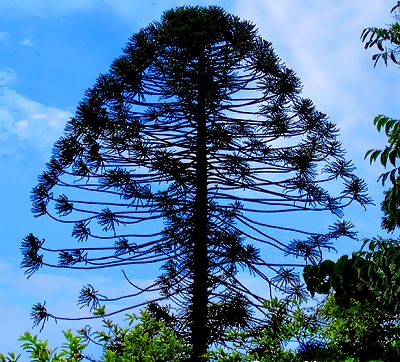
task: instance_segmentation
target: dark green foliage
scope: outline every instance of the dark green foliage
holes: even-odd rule
[[[268,223],[268,215],[322,211],[341,217],[343,208],[354,201],[362,205],[369,203],[364,182],[353,174],[354,166],[344,158],[335,125],[327,120],[326,115],[316,110],[311,101],[300,97],[301,83],[292,70],[287,68],[275,54],[270,43],[259,37],[253,24],[230,15],[218,7],[182,7],[165,12],[160,22],[153,23],[132,36],[122,55],[113,62],[109,73],[99,76],[93,88],[87,90],[75,116],[67,123],[64,135],[55,144],[52,157],[32,194],[33,211],[36,216],[47,215],[59,221],[73,224],[72,236],[79,242],[95,244],[75,249],[45,249],[35,236],[29,235],[23,243],[23,266],[29,276],[44,264],[40,251],[59,253],[59,264],[48,266],[76,269],[89,269],[130,266],[146,263],[162,264],[163,274],[148,288],[138,288],[123,274],[136,291],[129,296],[133,298],[149,291],[159,291],[158,302],[172,302],[179,312],[169,317],[176,321],[176,329],[193,347],[193,356],[198,357],[212,344],[223,344],[230,328],[253,330],[259,323],[253,312],[262,306],[263,298],[252,292],[237,279],[238,266],[264,279],[270,290],[274,287],[291,298],[303,298],[306,293],[298,275],[291,267],[320,262],[323,250],[333,249],[333,241],[342,236],[356,238],[350,222],[337,221],[324,233],[295,229],[288,218],[282,217],[282,225]],[[255,244],[268,246],[305,262],[293,265],[293,261],[279,264],[264,260]],[[110,300],[98,295],[90,285],[82,290],[80,303],[93,309]],[[58,319],[39,304],[33,317],[36,325],[49,317]],[[341,191],[332,194],[327,190],[338,183],[342,184]],[[113,242],[115,246],[99,247],[99,242]],[[272,270],[279,276],[271,280],[266,273]],[[68,189],[74,191],[69,197],[60,192]],[[277,233],[285,231],[288,236],[281,240]],[[104,256],[92,255],[92,251],[100,251]],[[142,304],[133,302],[131,309]]]
[[[388,138],[388,145],[382,150],[371,149],[366,152],[365,158],[369,157],[371,163],[379,160],[385,168],[388,166],[388,160],[394,168],[388,172],[382,173],[378,180],[381,180],[383,187],[389,179],[392,185],[388,190],[384,192],[384,199],[381,205],[384,216],[382,220],[382,228],[388,231],[393,232],[396,228],[400,227],[400,168],[396,166],[396,160],[398,160],[400,156],[400,121],[389,118],[382,115],[375,117],[374,122],[378,130],[384,129],[385,133]]]
[[[400,353],[398,342],[400,335],[399,316],[400,308],[400,253],[399,240],[383,240],[378,237],[371,240],[366,239],[361,250],[353,253],[351,259],[346,255],[342,256],[337,262],[326,260],[318,265],[306,266],[304,270],[304,278],[312,295],[316,293],[327,294],[334,292],[329,303],[331,311],[326,310],[326,316],[331,316],[339,319],[335,321],[329,320],[328,331],[339,333],[341,337],[330,335],[332,343],[342,343],[342,348],[361,358],[372,357],[372,351],[377,355],[373,358],[382,358],[386,361],[399,359]],[[359,324],[360,334],[356,333],[355,324]],[[368,242],[369,250],[362,250]]]
[[[387,240],[383,240],[379,238],[375,238],[370,241],[367,238],[364,242],[363,248],[369,241],[369,251],[361,250],[353,253],[351,258],[344,254],[337,262],[326,260],[318,265],[309,265],[304,268],[304,278],[307,284],[308,289],[313,296],[315,293],[328,294],[333,290],[335,293],[335,299],[339,306],[348,307],[352,298],[353,299],[360,302],[374,304],[378,309],[386,311],[387,314],[394,316],[398,314],[400,310],[400,252],[399,241],[391,239]]]
[[[343,356],[354,358],[360,361],[398,361],[400,357],[400,326],[398,320],[389,316],[382,309],[377,309],[375,305],[371,305],[351,300],[348,308],[343,308],[336,303],[334,295],[332,293],[323,303],[319,311],[320,317],[325,324],[320,333],[320,337],[324,338],[326,342],[327,351],[337,351],[335,354],[342,357],[334,360],[339,361],[344,360]]]

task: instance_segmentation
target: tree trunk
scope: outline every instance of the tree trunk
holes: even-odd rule
[[[197,127],[196,160],[196,182],[195,215],[195,220],[193,240],[193,279],[192,312],[191,343],[193,347],[193,361],[200,361],[199,356],[207,351],[208,347],[208,332],[206,327],[208,316],[208,290],[207,286],[208,276],[208,252],[207,248],[208,240],[208,208],[207,175],[207,118],[204,95],[204,78],[205,70],[203,54],[199,61],[198,103],[196,119]]]

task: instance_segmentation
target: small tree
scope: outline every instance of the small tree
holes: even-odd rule
[[[184,339],[180,338],[167,323],[158,321],[150,317],[148,310],[142,310],[140,316],[132,315],[127,315],[130,328],[122,328],[108,320],[103,319],[104,325],[107,329],[107,333],[103,331],[88,335],[87,329],[80,330],[78,335],[73,335],[70,330],[63,332],[67,342],[63,344],[60,353],[56,353],[57,348],[49,349],[47,340],[41,341],[27,331],[19,340],[23,342],[22,348],[29,353],[32,361],[45,362],[78,362],[86,359],[92,362],[99,362],[91,356],[86,355],[84,350],[87,346],[86,340],[91,340],[103,348],[102,362],[120,362],[135,361],[148,362],[157,361],[180,362],[188,359],[190,355],[190,348]],[[6,356],[0,353],[0,362],[16,362],[21,355],[16,356],[15,353],[10,353]],[[133,322],[137,323],[132,326]],[[90,338],[94,335],[94,339]]]
[[[163,274],[149,287],[140,289],[127,279],[139,291],[126,297],[134,297],[148,291],[160,291],[160,297],[156,301],[172,301],[180,311],[174,315],[152,302],[152,314],[162,319],[171,318],[179,323],[177,330],[192,344],[194,360],[205,353],[209,345],[224,343],[226,332],[231,328],[251,329],[261,321],[252,314],[255,307],[261,310],[263,298],[250,290],[237,279],[238,266],[258,276],[290,297],[305,297],[305,292],[295,267],[321,260],[323,249],[333,249],[333,240],[343,236],[355,238],[351,222],[337,221],[323,233],[297,229],[285,215],[296,216],[303,212],[328,211],[341,218],[343,208],[354,201],[364,205],[370,202],[364,181],[353,174],[354,166],[344,159],[336,128],[309,100],[300,97],[301,83],[293,71],[282,64],[269,43],[258,36],[254,25],[228,14],[220,8],[182,7],[165,12],[160,22],[151,24],[132,36],[122,56],[114,61],[108,74],[99,76],[94,87],[88,90],[74,117],[67,123],[65,134],[55,144],[53,155],[32,194],[34,216],[48,215],[54,220],[75,224],[71,235],[81,242],[96,240],[95,246],[61,249],[44,248],[44,241],[31,234],[23,240],[23,266],[29,276],[44,265],[58,268],[89,269],[130,266],[146,263],[162,263]],[[255,242],[303,259],[305,263],[279,263],[262,259]],[[116,300],[103,297],[90,285],[82,289],[78,304],[99,308],[101,302]],[[32,314],[36,326],[49,318],[62,319],[48,312],[44,305],[36,304]],[[59,253],[59,264],[46,263],[41,252]],[[340,192],[331,195],[322,185],[337,184],[339,179],[343,182]],[[282,224],[271,223],[266,216],[282,214]],[[112,253],[103,256],[88,255],[95,250]],[[115,242],[113,246],[99,247],[99,241]],[[277,235],[276,231],[288,233],[289,242]],[[276,272],[277,276],[270,279],[264,270]],[[60,190],[75,190],[69,198]],[[50,211],[54,204],[55,214]]]

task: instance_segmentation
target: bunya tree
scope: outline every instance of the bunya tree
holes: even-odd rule
[[[67,123],[64,134],[55,144],[52,156],[32,193],[34,216],[48,215],[52,219],[73,225],[72,235],[79,243],[88,242],[93,244],[71,248],[50,248],[39,238],[31,234],[23,239],[23,266],[29,276],[43,266],[84,270],[151,264],[161,265],[163,272],[153,284],[145,288],[138,287],[124,274],[136,291],[125,298],[134,298],[149,291],[160,293],[158,298],[149,301],[152,315],[177,321],[177,330],[193,348],[192,358],[196,360],[213,344],[222,344],[229,328],[253,329],[262,321],[253,312],[261,309],[264,297],[250,290],[238,277],[239,267],[263,279],[268,291],[275,287],[290,298],[305,296],[306,292],[295,267],[320,262],[324,249],[332,249],[334,240],[342,236],[356,238],[352,223],[341,219],[343,208],[355,201],[364,206],[370,202],[364,181],[353,174],[354,166],[344,158],[336,126],[307,99],[301,97],[301,83],[293,71],[285,66],[274,52],[271,44],[260,37],[254,25],[229,14],[219,7],[181,7],[165,12],[160,21],[152,23],[132,36],[122,55],[113,62],[108,73],[99,76],[93,88],[88,89],[74,116]],[[336,221],[320,230],[296,227],[298,217],[312,211],[328,211]],[[123,298],[105,298],[89,285],[82,288],[78,304],[103,309],[104,303]],[[48,312],[44,304],[38,303],[33,307],[32,316],[35,326],[49,319],[64,319]],[[284,263],[263,259],[259,246],[265,246],[291,257]],[[45,260],[45,253],[59,253],[58,264]],[[161,303],[173,303],[178,311],[174,314]],[[131,302],[129,309],[141,304]],[[298,263],[293,257],[304,260]]]

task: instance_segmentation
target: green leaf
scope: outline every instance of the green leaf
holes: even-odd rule
[[[380,132],[381,128],[386,125],[386,124],[389,120],[389,117],[387,117],[383,115],[378,115],[380,116],[375,117],[374,121],[374,125],[376,125],[378,131]]]
[[[93,312],[93,316],[105,316],[105,305],[102,306],[101,306],[97,308],[96,307],[94,311]]]
[[[400,170],[398,169],[393,169],[390,173],[390,179],[393,185],[396,183],[396,172]]]
[[[393,51],[391,51],[390,54],[391,60],[396,64],[398,64],[397,60],[395,58]]]
[[[385,167],[386,167],[389,153],[390,152],[390,148],[386,147],[384,151],[381,153],[380,160],[381,164]]]
[[[345,267],[349,260],[347,255],[343,255],[335,264],[333,270],[333,271],[339,278],[343,278],[343,271]]]
[[[335,264],[336,263],[330,260],[325,260],[319,264],[319,271],[320,275],[327,276],[331,274],[333,270]]]
[[[375,150],[371,149],[369,150],[365,153],[364,158],[365,160],[368,156],[368,155],[374,151]]]
[[[398,121],[393,119],[389,119],[386,123],[385,128],[385,132],[388,137],[390,132],[390,131],[392,128]]]
[[[394,167],[396,167],[397,150],[395,149],[396,150],[391,150],[389,154],[389,160]]]
[[[377,158],[378,158],[382,151],[380,150],[372,150],[372,152],[370,156],[370,164],[372,164],[372,162],[375,162]]]
[[[370,251],[374,251],[376,244],[375,240],[372,240],[369,245],[369,249]]]
[[[382,179],[382,185],[383,187],[386,181],[389,176],[389,172],[387,172],[383,174],[379,177]]]

